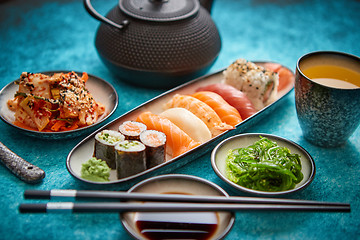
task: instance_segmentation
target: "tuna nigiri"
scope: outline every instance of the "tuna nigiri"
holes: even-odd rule
[[[196,91],[209,91],[214,92],[218,94],[227,102],[232,106],[237,109],[241,116],[243,120],[244,120],[257,112],[253,105],[246,95],[242,92],[231,86],[223,83],[217,83],[209,85],[201,87]]]
[[[222,121],[232,126],[236,126],[238,124],[242,121],[242,119],[238,111],[234,107],[229,104],[218,94],[214,92],[206,91],[200,91],[193,94],[191,95],[194,97],[205,103],[211,107],[218,115]]]
[[[175,157],[182,154],[191,149],[201,144],[195,141],[190,137],[182,130],[168,119],[152,113],[147,111],[142,113],[137,117],[136,121],[144,123],[148,129],[152,130],[156,130],[162,132],[166,135],[167,141],[167,150],[172,157]]]
[[[185,95],[176,94],[166,105],[165,107],[170,108],[178,107],[187,109],[194,114],[204,122],[214,136],[215,136],[227,130],[233,129],[234,127],[222,122],[220,118],[214,110],[209,106],[203,102],[191,96]]]

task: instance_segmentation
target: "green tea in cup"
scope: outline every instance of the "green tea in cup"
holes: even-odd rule
[[[359,78],[360,80],[360,75],[359,73],[347,68],[335,65],[320,65],[311,67],[303,71],[304,74],[314,81],[320,84],[330,87],[347,89],[358,88],[360,87]]]
[[[327,55],[319,55],[313,58],[309,58],[300,63],[300,69],[303,74],[310,79],[315,82],[329,87],[347,89],[360,88],[360,71],[358,63],[356,63],[351,59],[345,58],[341,56],[333,55]]]

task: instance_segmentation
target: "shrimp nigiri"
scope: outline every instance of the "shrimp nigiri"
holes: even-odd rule
[[[192,96],[176,94],[170,101],[166,103],[165,107],[170,108],[178,107],[187,109],[194,114],[204,122],[209,129],[211,133],[215,136],[227,130],[233,129],[234,127],[227,124],[223,122],[214,110],[209,106],[203,102]]]
[[[190,137],[182,130],[168,119],[152,113],[147,111],[142,113],[137,117],[136,121],[144,123],[148,129],[152,130],[156,130],[162,132],[166,135],[167,140],[166,147],[167,145],[170,149],[167,148],[167,150],[173,158],[193,148],[201,144],[195,141]]]
[[[214,92],[218,94],[227,102],[232,106],[237,109],[241,116],[243,120],[244,120],[257,112],[257,111],[251,102],[245,94],[237,89],[229,85],[222,83],[217,83],[209,85],[200,88],[195,91],[209,91]]]
[[[190,95],[196,98],[210,106],[218,115],[222,121],[232,126],[236,126],[238,124],[242,121],[242,119],[239,113],[234,107],[229,104],[218,94],[214,92],[206,91],[200,91]]]

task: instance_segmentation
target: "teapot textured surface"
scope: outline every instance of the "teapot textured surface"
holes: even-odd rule
[[[202,75],[210,68],[216,59],[221,49],[221,39],[216,26],[207,10],[196,1],[183,1],[197,4],[187,4],[183,6],[175,3],[176,9],[169,10],[166,4],[170,4],[170,0],[163,3],[159,3],[155,1],[145,1],[142,11],[146,14],[136,15],[138,10],[134,10],[140,3],[134,4],[130,1],[120,1],[119,6],[115,6],[106,16],[106,19],[120,25],[125,21],[129,23],[122,30],[102,22],[96,33],[95,45],[99,55],[104,64],[122,80],[134,84],[149,87],[172,87]]]

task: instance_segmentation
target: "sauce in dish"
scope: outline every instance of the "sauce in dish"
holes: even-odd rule
[[[218,217],[216,212],[195,212],[173,213],[169,212],[163,213],[155,213],[149,212],[147,213],[137,213],[135,216],[136,225],[139,231],[148,239],[210,239],[216,231],[218,224]]]
[[[182,240],[191,239],[202,239],[200,240],[210,239],[215,233],[218,227],[219,219],[217,212],[137,212],[134,217],[135,223],[140,233],[148,239],[154,240],[169,239],[184,239]],[[170,192],[167,194],[178,194],[189,195],[185,193],[175,192]]]

